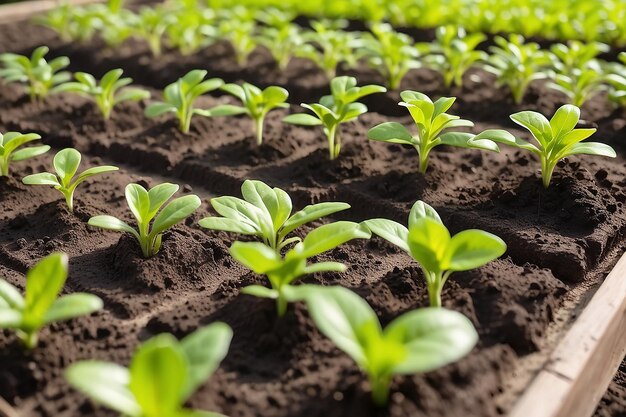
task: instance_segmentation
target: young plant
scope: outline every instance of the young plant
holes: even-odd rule
[[[133,20],[134,25],[133,30],[133,36],[137,37],[146,41],[153,56],[160,56],[162,52],[162,39],[169,26],[174,23],[171,14],[163,7],[155,6],[157,7],[142,7],[136,19]]]
[[[481,33],[467,34],[463,28],[454,26],[440,26],[436,32],[436,41],[432,43],[419,45],[419,47],[426,56],[424,57],[426,65],[442,74],[445,87],[457,86],[460,87],[463,81],[463,75],[473,66],[480,61],[484,61],[487,57],[486,53],[482,51],[476,50],[477,46],[487,38]]]
[[[68,42],[74,41],[83,42],[89,41],[98,30],[104,27],[99,14],[89,7],[80,7],[72,6],[66,1],[59,6],[44,15],[35,19],[36,23],[49,28],[55,31],[63,41]]]
[[[396,32],[393,29],[389,24],[383,23],[379,23],[372,26],[371,30],[372,34],[364,37],[362,40],[362,55],[365,56],[370,67],[379,72],[384,79],[388,88],[394,90],[400,87],[400,83],[409,70],[420,67],[420,63],[418,60],[420,53],[413,43],[413,41],[408,35]]]
[[[459,360],[468,354],[478,342],[477,332],[469,319],[457,312],[440,308],[424,308],[407,312],[394,319],[383,329],[376,314],[366,301],[350,290],[342,287],[321,287],[309,285],[299,288],[312,318],[320,331],[340,349],[353,359],[359,367],[367,374],[374,403],[379,406],[387,405],[392,378],[396,375],[408,375],[432,371]]]
[[[33,133],[24,134],[17,132],[8,132],[4,134],[0,133],[0,176],[9,176],[9,170],[11,162],[26,160],[45,153],[50,149],[50,146],[46,145],[35,146],[17,149],[30,142],[41,139],[40,135]]]
[[[129,369],[114,363],[93,360],[83,361],[72,364],[65,372],[66,379],[75,388],[99,403],[127,417],[225,417],[221,414],[184,408],[185,402],[215,371],[227,353],[232,339],[232,330],[227,324],[217,322],[197,330],[179,341],[171,334],[161,334],[153,337],[139,346],[132,357]]]
[[[399,104],[407,108],[417,127],[418,132],[415,136],[405,127],[397,122],[387,122],[380,124],[369,130],[368,136],[370,140],[411,145],[417,150],[419,157],[419,171],[424,174],[427,169],[431,150],[436,146],[445,145],[499,152],[499,147],[492,141],[500,137],[514,139],[511,134],[503,130],[488,129],[477,135],[465,132],[448,132],[442,133],[445,129],[474,126],[473,122],[445,113],[454,104],[455,98],[442,97],[434,102],[426,95],[415,91],[406,90],[401,93],[402,100]]]
[[[292,23],[278,27],[265,27],[261,29],[257,39],[260,44],[267,48],[276,62],[279,69],[282,71],[286,70],[291,58],[299,54],[305,44],[305,40],[302,35],[300,27]]]
[[[259,147],[263,141],[264,120],[268,112],[276,108],[288,108],[289,104],[286,101],[289,94],[287,90],[281,87],[275,86],[270,86],[262,90],[254,85],[245,82],[242,86],[235,84],[225,84],[219,88],[239,99],[244,106],[228,105],[219,105],[209,110],[210,116],[225,116],[246,114],[254,121],[256,142]]]
[[[201,204],[201,200],[195,195],[189,195],[176,198],[171,201],[161,210],[162,206],[178,191],[179,186],[171,183],[164,183],[155,186],[148,191],[139,184],[127,184],[125,191],[126,199],[130,209],[137,222],[137,231],[121,220],[109,215],[100,215],[90,218],[88,225],[114,231],[127,232],[133,235],[137,240],[145,258],[150,257],[158,253],[162,243],[162,234],[168,229],[189,217]]]
[[[356,87],[357,81],[354,77],[342,76],[333,79],[330,84],[331,95],[324,96],[320,99],[320,103],[308,104],[301,104],[301,106],[313,112],[314,115],[301,113],[289,115],[282,120],[287,123],[306,126],[322,125],[328,141],[330,159],[334,160],[339,156],[341,145],[341,138],[339,130],[340,124],[356,120],[361,115],[367,112],[367,106],[356,101],[370,94],[386,92],[386,88],[376,85],[368,85],[361,87]]]
[[[562,74],[571,74],[584,69],[590,65],[595,66],[596,59],[598,55],[609,51],[609,46],[599,42],[589,42],[585,43],[575,40],[571,40],[566,44],[559,43],[551,46],[550,50],[555,57],[553,64],[556,71]]]
[[[26,89],[32,100],[39,99],[46,97],[49,93],[54,92],[54,88],[70,80],[71,76],[69,72],[61,71],[69,65],[69,59],[63,56],[54,59],[49,62],[43,57],[49,52],[49,48],[45,46],[41,46],[34,50],[30,58],[25,56],[11,53],[0,54],[0,62],[5,66],[0,71],[0,77],[7,83],[17,82],[27,84]]]
[[[592,61],[583,69],[576,70],[571,73],[555,73],[553,82],[548,83],[548,87],[560,92],[568,97],[570,104],[580,107],[591,98],[601,92],[606,90],[607,79],[602,67],[598,61]]]
[[[176,24],[168,25],[167,32],[167,37],[169,45],[178,49],[182,55],[190,55],[207,46],[213,43],[218,36],[216,17],[215,12],[211,9],[185,8],[174,13]]]
[[[304,45],[296,51],[296,55],[308,59],[320,67],[324,72],[329,81],[335,78],[338,66],[343,62],[347,67],[352,68],[356,66],[358,61],[358,57],[356,53],[357,48],[360,44],[359,35],[352,32],[340,30],[347,25],[347,20],[331,21],[321,20],[319,21],[314,21],[310,24],[314,30],[303,35],[305,40],[309,43]]]
[[[18,289],[6,281],[0,278],[0,328],[14,329],[18,337],[28,350],[35,348],[38,342],[38,334],[41,328],[53,322],[63,321],[90,314],[102,308],[102,300],[94,295],[83,293],[76,293],[59,297],[68,275],[68,257],[62,253],[54,253],[42,259],[26,272],[25,295],[21,295]]]
[[[607,81],[612,87],[609,93],[610,100],[622,107],[626,107],[626,52],[622,52],[617,56],[622,63],[615,63],[612,65],[611,72],[607,76]]]
[[[231,9],[223,10],[219,27],[219,34],[225,39],[229,41],[234,51],[237,63],[240,67],[244,67],[247,63],[249,56],[256,47],[257,43],[255,34],[256,26],[252,11],[242,6]]]
[[[22,183],[29,185],[45,185],[52,186],[64,195],[69,211],[73,213],[73,199],[74,193],[78,185],[93,176],[104,173],[118,170],[118,167],[112,166],[102,166],[90,168],[84,171],[75,178],[78,169],[81,161],[81,156],[80,152],[72,148],[68,148],[60,151],[56,154],[53,160],[53,164],[56,174],[46,172],[29,175],[23,178]]]
[[[597,142],[582,142],[596,132],[595,128],[574,129],[580,118],[580,108],[570,104],[560,107],[549,121],[542,114],[532,111],[522,111],[509,116],[514,122],[530,131],[537,144],[536,145],[518,138],[500,137],[492,140],[534,153],[541,161],[542,178],[544,187],[548,187],[556,164],[563,158],[573,155],[582,154],[612,157],[617,157],[614,149],[608,145]]]
[[[121,78],[124,70],[118,69],[114,69],[106,73],[102,78],[100,83],[90,74],[82,72],[78,72],[74,74],[76,82],[68,82],[56,88],[55,92],[71,92],[76,93],[93,100],[97,105],[105,119],[108,120],[114,107],[120,103],[127,101],[137,101],[149,98],[151,94],[147,91],[139,88],[122,88],[132,83],[132,78]]]
[[[146,109],[145,113],[148,117],[153,118],[166,113],[174,113],[179,121],[179,128],[184,134],[189,132],[192,116],[198,114],[206,116],[210,116],[210,111],[198,109],[194,108],[194,102],[198,97],[223,85],[223,80],[218,78],[204,79],[207,74],[207,70],[192,70],[175,82],[167,86],[164,90],[164,102],[158,102],[150,104]]]
[[[278,188],[272,188],[260,181],[254,180],[245,180],[241,188],[243,199],[229,196],[224,196],[211,199],[211,203],[216,212],[224,217],[207,217],[199,221],[200,226],[209,229],[254,236],[260,239],[277,253],[290,244],[302,241],[299,237],[295,236],[288,238],[289,234],[304,225],[321,218],[350,208],[349,204],[338,202],[327,202],[309,205],[292,215],[292,200],[286,192]]]
[[[337,262],[320,262],[311,264],[307,263],[308,258],[321,254],[353,239],[367,239],[372,235],[366,227],[357,223],[345,221],[340,221],[321,226],[309,232],[305,238],[285,253],[284,257],[277,251],[263,243],[257,242],[235,242],[230,249],[230,253],[236,260],[256,273],[266,275],[271,285],[271,289],[258,285],[251,285],[241,290],[245,294],[266,298],[275,299],[277,304],[277,314],[282,317],[286,312],[288,302],[294,301],[294,288],[291,284],[303,275],[319,272],[335,271],[342,272],[346,270],[345,265]]]
[[[492,234],[481,230],[473,229],[465,230],[452,236],[435,210],[427,204],[418,200],[413,206],[410,212],[408,222],[408,228],[394,221],[386,219],[375,219],[367,220],[363,223],[375,234],[390,242],[409,254],[420,266],[426,279],[430,307],[441,307],[441,293],[444,285],[453,272],[475,269],[488,263],[504,254],[507,247],[503,240]]]
[[[526,91],[532,80],[546,79],[549,75],[547,69],[554,63],[551,54],[540,49],[539,43],[526,43],[521,35],[513,34],[507,39],[496,35],[494,40],[496,45],[489,48],[491,54],[483,68],[497,77],[497,84],[507,86],[510,90],[515,104],[521,104]]]

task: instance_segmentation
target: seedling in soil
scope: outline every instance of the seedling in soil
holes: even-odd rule
[[[395,319],[383,329],[376,314],[366,301],[350,290],[340,287],[322,287],[307,285],[298,288],[301,297],[305,299],[311,316],[321,332],[334,342],[336,346],[350,356],[368,376],[374,404],[384,406],[388,401],[391,381],[395,375],[408,375],[432,371],[459,360],[468,354],[477,343],[478,335],[469,319],[457,312],[440,308],[423,308],[405,313]]]
[[[51,323],[68,320],[73,318],[90,314],[102,308],[102,300],[94,295],[83,293],[76,293],[59,297],[68,275],[68,260],[66,255],[62,253],[54,253],[41,260],[26,273],[25,296],[20,295],[19,290],[5,280],[0,279],[0,328],[14,329],[18,337],[24,344],[27,349],[34,349],[38,342],[38,334],[41,328]]]
[[[65,2],[42,16],[35,19],[36,23],[49,28],[55,31],[63,41],[68,42],[74,41],[85,42],[89,41],[98,30],[103,28],[102,22],[99,16],[92,7],[75,7]]]
[[[558,43],[551,46],[550,50],[556,58],[553,64],[556,71],[563,74],[571,74],[584,69],[591,65],[595,67],[595,62],[598,55],[609,51],[609,46],[599,42],[591,42],[585,43],[571,39],[567,44]]]
[[[279,70],[283,71],[287,69],[289,63],[292,57],[296,56],[305,44],[305,40],[302,35],[300,27],[292,23],[278,27],[265,27],[261,29],[258,39],[259,44],[267,48],[276,62]]]
[[[71,76],[69,72],[61,71],[69,65],[69,59],[63,56],[54,59],[49,62],[44,58],[50,49],[44,45],[34,50],[30,58],[26,56],[10,53],[0,54],[0,62],[5,66],[0,71],[0,78],[9,83],[16,82],[28,84],[26,89],[32,100],[44,98],[50,93],[55,92],[54,88],[70,80]]]
[[[300,104],[305,108],[312,111],[314,115],[301,113],[289,115],[282,120],[287,123],[306,126],[322,125],[328,140],[330,159],[335,160],[339,155],[341,147],[341,139],[339,130],[340,124],[356,120],[361,115],[367,112],[367,106],[356,101],[370,94],[386,92],[386,88],[376,85],[368,85],[361,87],[356,87],[357,81],[355,77],[341,76],[332,80],[330,85],[331,95],[324,96],[320,99],[320,103],[308,104]]]
[[[582,142],[596,132],[596,128],[588,128],[574,129],[580,118],[580,108],[570,104],[560,107],[549,121],[542,114],[532,111],[524,111],[516,113],[510,116],[514,122],[530,131],[537,144],[536,145],[518,138],[499,137],[492,140],[532,152],[539,157],[541,164],[542,179],[544,187],[548,187],[556,164],[563,158],[573,155],[581,154],[616,157],[614,149],[607,144],[596,142]]]
[[[188,56],[213,43],[218,38],[218,32],[215,12],[211,9],[198,10],[197,8],[186,8],[175,13],[176,24],[169,25],[167,29],[167,38],[170,46],[178,49],[182,55]]]
[[[621,52],[618,56],[622,64],[617,63],[613,64],[613,73],[607,74],[607,82],[613,87],[610,91],[609,96],[610,100],[614,102],[619,106],[626,107],[626,52]]]
[[[65,377],[72,386],[97,402],[128,417],[225,417],[221,414],[184,408],[185,402],[216,370],[228,351],[232,336],[232,330],[228,325],[218,322],[197,330],[180,341],[170,334],[160,334],[141,344],[133,355],[129,368],[108,362],[92,360],[76,362],[65,371]]]
[[[222,15],[220,21],[219,30],[220,36],[229,41],[234,51],[237,63],[240,67],[244,67],[247,63],[249,56],[256,47],[257,43],[255,34],[256,26],[254,19],[254,15],[246,8],[241,6],[230,9],[222,10]]]
[[[508,39],[498,36],[494,39],[496,45],[490,48],[491,54],[483,68],[497,76],[497,85],[506,86],[510,89],[515,104],[521,104],[526,91],[531,82],[535,80],[546,79],[549,75],[547,71],[554,61],[549,53],[541,50],[538,43],[525,43],[522,35],[512,34]]]
[[[295,52],[297,56],[309,59],[323,70],[329,80],[335,79],[338,66],[343,63],[350,68],[355,67],[358,61],[358,57],[356,52],[357,48],[360,44],[359,35],[352,32],[340,30],[347,25],[347,21],[329,21],[321,20],[310,23],[315,31],[305,33],[304,37],[308,43]]]
[[[210,111],[198,109],[194,108],[194,103],[198,97],[223,85],[223,81],[218,78],[204,79],[207,74],[207,70],[192,70],[175,82],[167,86],[164,90],[164,102],[158,102],[150,104],[146,109],[145,113],[148,117],[153,118],[166,113],[174,113],[179,121],[179,128],[184,134],[189,132],[192,116],[198,114],[206,116],[210,116]]]
[[[153,56],[160,56],[162,52],[162,39],[169,26],[173,23],[172,16],[169,11],[162,7],[143,7],[140,11],[137,19],[133,21],[134,25],[133,30],[133,36],[146,41]]]
[[[554,75],[554,81],[548,83],[548,87],[560,92],[568,97],[570,104],[579,107],[596,95],[606,90],[607,78],[599,62],[594,60],[588,63],[585,69],[574,70],[572,73],[558,73]]]
[[[440,145],[445,145],[499,152],[498,145],[492,141],[496,138],[515,139],[511,134],[503,130],[490,129],[484,131],[477,135],[465,132],[448,132],[442,133],[445,129],[474,126],[473,122],[445,113],[453,104],[456,99],[445,97],[440,98],[434,102],[427,95],[414,91],[406,90],[401,93],[402,101],[398,104],[407,108],[417,127],[418,134],[414,135],[405,127],[397,122],[387,122],[380,124],[369,130],[368,136],[370,140],[411,145],[417,150],[419,157],[419,169],[422,174],[427,170],[430,152],[433,148]]]
[[[348,209],[350,205],[339,202],[327,202],[309,205],[292,215],[292,201],[288,194],[280,188],[272,188],[260,181],[254,180],[246,180],[241,187],[243,199],[229,196],[218,197],[211,199],[212,206],[222,217],[207,217],[199,221],[200,226],[208,229],[224,231],[247,235],[255,236],[260,239],[277,253],[290,244],[301,242],[298,236],[287,237],[299,227],[334,213]]]
[[[483,51],[476,50],[477,46],[487,38],[481,33],[467,34],[463,28],[452,26],[441,26],[436,31],[436,42],[425,44],[420,44],[419,47],[426,56],[424,58],[426,65],[443,75],[444,85],[448,88],[452,86],[461,86],[463,81],[463,75],[472,67],[476,65],[479,61],[483,61],[487,58],[487,54]]]
[[[384,79],[389,89],[394,90],[399,88],[402,80],[409,70],[420,67],[420,63],[418,60],[420,53],[413,43],[412,38],[405,34],[395,32],[389,24],[384,23],[380,23],[372,26],[371,30],[373,35],[364,36],[363,41],[362,53],[367,59],[368,63],[371,68],[379,72]]]
[[[0,176],[9,176],[9,170],[11,162],[26,160],[39,155],[43,154],[49,150],[50,146],[46,145],[34,146],[17,149],[30,142],[41,139],[40,135],[33,133],[24,134],[17,132],[8,132],[4,134],[0,133]]]
[[[82,72],[78,72],[74,74],[76,82],[68,82],[56,88],[56,92],[71,92],[76,93],[91,99],[96,103],[104,118],[108,120],[114,107],[122,102],[131,101],[137,101],[149,98],[151,94],[147,91],[139,88],[122,88],[132,83],[132,78],[121,78],[123,70],[119,69],[115,69],[106,73],[102,78],[100,83],[90,74]]]
[[[246,114],[254,121],[256,142],[259,147],[263,141],[263,132],[265,116],[270,111],[276,108],[288,108],[289,104],[286,101],[289,94],[287,90],[281,87],[275,86],[270,86],[262,90],[254,85],[245,82],[242,86],[235,84],[225,84],[219,88],[223,90],[237,98],[242,102],[243,106],[229,105],[220,105],[213,108],[208,111],[209,115],[214,116],[226,116]]]
[[[367,220],[363,223],[375,234],[395,245],[409,254],[418,262],[423,272],[427,285],[430,307],[441,307],[441,293],[444,285],[453,272],[464,271],[478,268],[499,257],[506,251],[506,245],[502,239],[490,233],[481,230],[473,229],[465,230],[452,236],[435,210],[427,204],[418,200],[413,206],[409,215],[408,228],[394,221],[386,219],[373,219]]]
[[[357,223],[345,221],[340,221],[321,226],[313,230],[299,243],[283,256],[278,252],[265,244],[258,242],[236,242],[231,246],[230,253],[238,261],[256,273],[267,275],[271,285],[271,289],[258,285],[253,285],[243,288],[242,293],[265,298],[275,299],[277,304],[277,312],[280,317],[286,313],[288,301],[293,301],[294,288],[291,284],[300,277],[307,274],[330,271],[343,272],[347,268],[343,264],[336,262],[322,262],[307,264],[307,259],[335,248],[344,243],[357,238],[367,239],[372,235],[366,227]]]
[[[64,195],[69,211],[73,213],[73,199],[74,193],[79,184],[80,184],[89,178],[99,174],[118,170],[118,167],[112,166],[102,166],[89,168],[75,177],[81,161],[81,154],[76,149],[68,148],[60,151],[56,154],[53,160],[53,164],[56,174],[46,172],[29,175],[23,178],[23,183],[29,185],[45,185],[52,186]]]
[[[100,215],[90,218],[89,225],[105,229],[130,233],[137,239],[145,258],[150,257],[158,253],[162,243],[162,234],[168,229],[189,217],[202,203],[196,195],[189,195],[176,198],[171,201],[161,210],[162,206],[178,191],[179,186],[171,183],[164,183],[155,186],[148,191],[139,184],[127,184],[125,191],[126,200],[133,215],[137,221],[138,229],[134,229],[126,223],[110,215]]]

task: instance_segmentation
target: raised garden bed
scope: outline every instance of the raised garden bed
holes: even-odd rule
[[[234,416],[430,416],[481,415],[541,416],[529,408],[544,393],[536,374],[549,379],[565,368],[550,373],[549,365],[563,352],[579,353],[564,337],[570,328],[580,331],[607,361],[561,358],[566,368],[581,364],[598,368],[599,375],[583,376],[583,371],[563,377],[576,381],[562,390],[567,409],[557,402],[544,416],[589,415],[625,349],[623,266],[615,269],[611,287],[600,286],[623,252],[626,192],[626,111],[612,109],[602,94],[583,106],[583,119],[598,130],[596,137],[616,148],[618,158],[572,158],[558,165],[551,187],[544,189],[529,154],[503,147],[499,154],[445,147],[433,153],[429,173],[419,175],[415,150],[366,140],[367,129],[386,120],[409,121],[397,107],[397,92],[365,99],[372,111],[344,129],[344,146],[339,160],[329,162],[322,131],[283,124],[280,119],[295,108],[269,113],[264,146],[255,148],[251,121],[243,118],[194,118],[190,136],[182,135],[173,121],[144,118],[145,102],[121,105],[109,122],[103,122],[94,104],[76,96],[58,95],[32,104],[16,86],[0,85],[0,131],[36,132],[53,148],[75,147],[92,162],[119,164],[123,169],[85,186],[78,196],[75,216],[65,213],[56,190],[23,185],[18,179],[51,166],[51,154],[15,165],[13,178],[0,182],[0,274],[16,285],[34,261],[57,249],[70,256],[69,292],[84,291],[98,295],[106,302],[103,312],[44,330],[38,350],[25,354],[10,332],[0,333],[0,394],[23,416],[115,416],[71,389],[62,377],[63,368],[78,360],[95,358],[126,364],[139,341],[166,331],[182,337],[201,325],[223,320],[233,328],[234,338],[228,355],[212,379],[191,398],[190,405]],[[238,294],[241,287],[263,281],[232,260],[227,251],[234,236],[200,229],[196,221],[210,213],[208,199],[220,195],[239,195],[241,183],[251,177],[289,191],[296,208],[319,201],[345,201],[353,208],[332,218],[358,221],[381,216],[405,223],[412,202],[421,198],[436,208],[452,231],[478,227],[503,237],[509,247],[504,257],[477,270],[455,274],[443,293],[443,305],[469,316],[479,332],[480,343],[467,358],[430,374],[396,378],[388,409],[373,408],[360,370],[317,331],[303,305],[292,305],[284,319],[276,319],[273,302]],[[30,53],[35,46],[50,45],[52,56],[68,55],[72,71],[87,71],[99,77],[112,68],[120,68],[159,98],[159,90],[191,69],[200,68],[229,82],[247,81],[259,85],[279,84],[291,91],[290,103],[314,102],[329,89],[322,73],[305,60],[295,60],[285,73],[278,72],[266,50],[256,49],[247,68],[238,68],[228,44],[218,43],[188,58],[170,50],[155,61],[144,44],[130,41],[114,52],[104,48],[102,43],[64,44],[46,29],[21,21],[0,24],[0,52]],[[385,324],[401,313],[427,304],[427,294],[418,265],[395,247],[377,238],[343,245],[326,256],[349,265],[347,273],[312,274],[304,282],[346,286],[366,298]],[[145,261],[132,238],[95,230],[85,223],[93,215],[107,213],[130,221],[122,190],[131,181],[152,185],[165,180],[183,185],[182,194],[194,192],[203,199],[202,209],[165,236],[161,254]],[[509,121],[508,115],[524,108],[552,115],[564,98],[538,83],[521,106],[514,106],[488,73],[476,69],[462,88],[451,91],[458,98],[452,112],[476,122],[476,132],[489,128],[505,129],[520,137],[529,137]],[[448,94],[436,73],[422,69],[412,71],[401,86],[433,95]],[[603,301],[615,308],[594,310],[608,326],[587,334],[577,318],[598,288]],[[362,84],[382,81],[370,70],[350,71]],[[203,96],[202,107],[232,102],[228,96]],[[573,397],[570,385],[583,390]]]

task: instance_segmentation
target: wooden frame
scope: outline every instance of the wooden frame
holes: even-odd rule
[[[558,344],[511,411],[508,417],[590,417],[614,376],[626,352],[626,255],[623,255],[612,270],[581,314]],[[10,21],[20,20],[51,9],[59,4],[54,0],[35,0],[25,2],[0,6],[0,24]],[[11,408],[0,397],[0,416],[13,417]],[[92,3],[99,0],[69,0],[74,4]]]

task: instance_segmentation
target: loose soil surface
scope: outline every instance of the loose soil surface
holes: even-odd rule
[[[281,124],[282,116],[303,110],[296,105],[269,114],[262,148],[254,145],[251,122],[245,118],[194,118],[190,135],[182,135],[170,118],[144,119],[145,102],[120,105],[109,122],[102,121],[93,103],[75,96],[60,95],[32,104],[17,85],[0,86],[0,131],[37,132],[56,150],[71,146],[85,154],[83,165],[118,163],[123,169],[82,184],[77,193],[76,213],[68,215],[56,190],[21,184],[23,175],[50,169],[52,154],[13,165],[13,177],[0,181],[0,275],[22,288],[24,271],[44,255],[61,249],[70,255],[70,277],[65,291],[87,291],[104,298],[105,308],[95,315],[52,326],[41,333],[41,345],[31,353],[24,353],[11,332],[0,332],[0,393],[24,416],[114,416],[70,388],[61,376],[64,368],[77,360],[95,358],[126,364],[137,344],[155,334],[168,331],[180,337],[205,324],[221,320],[232,326],[235,335],[228,355],[219,370],[190,400],[190,406],[218,411],[233,417],[446,416],[497,416],[505,414],[590,294],[610,269],[624,245],[626,188],[626,112],[613,109],[601,95],[583,108],[584,123],[598,128],[597,138],[617,148],[618,158],[573,158],[559,164],[550,188],[543,190],[536,160],[527,153],[505,148],[499,154],[441,147],[433,152],[428,173],[419,175],[415,149],[367,141],[366,130],[383,121],[411,122],[397,103],[398,91],[367,98],[371,112],[342,128],[343,147],[339,160],[330,162],[321,130]],[[382,216],[405,223],[412,204],[419,198],[435,206],[453,232],[476,227],[496,233],[509,244],[504,257],[477,270],[454,274],[443,294],[444,305],[468,315],[480,333],[480,344],[467,358],[433,373],[395,378],[389,408],[377,410],[371,403],[364,377],[351,361],[316,330],[303,305],[293,305],[284,319],[276,319],[273,302],[238,294],[243,286],[266,281],[235,263],[227,251],[236,236],[202,230],[196,221],[210,213],[209,198],[218,195],[240,195],[241,182],[251,177],[288,190],[296,208],[319,201],[346,201],[353,206],[333,219],[363,220]],[[228,44],[218,43],[186,58],[171,51],[154,60],[141,42],[130,42],[111,52],[99,40],[85,45],[63,44],[50,31],[21,22],[0,26],[0,52],[29,53],[36,45],[49,44],[52,56],[68,55],[74,69],[96,74],[119,67],[159,98],[158,90],[193,68],[206,68],[210,75],[232,82],[244,80],[258,85],[281,84],[291,92],[290,103],[313,102],[329,90],[322,73],[307,61],[294,60],[284,74],[277,71],[267,51],[255,50],[246,68],[238,68]],[[310,275],[304,282],[347,286],[366,298],[385,324],[401,313],[427,305],[426,290],[419,267],[396,248],[378,238],[347,244],[324,256],[347,264],[348,272]],[[160,254],[144,260],[131,237],[92,229],[85,224],[90,216],[105,213],[131,220],[122,191],[130,181],[150,186],[165,180],[181,184],[181,193],[198,193],[204,205],[192,218],[166,234]],[[425,69],[410,72],[401,87],[436,95],[460,96],[451,113],[476,121],[475,131],[502,127],[524,138],[529,136],[508,120],[508,115],[524,108],[551,114],[565,99],[539,83],[533,86],[522,106],[516,107],[490,75],[478,70],[468,74],[464,88],[446,92],[438,75]],[[623,370],[604,400],[596,416],[623,415]],[[200,108],[233,100],[218,93],[201,98]],[[381,81],[371,70],[352,71],[361,84]]]

